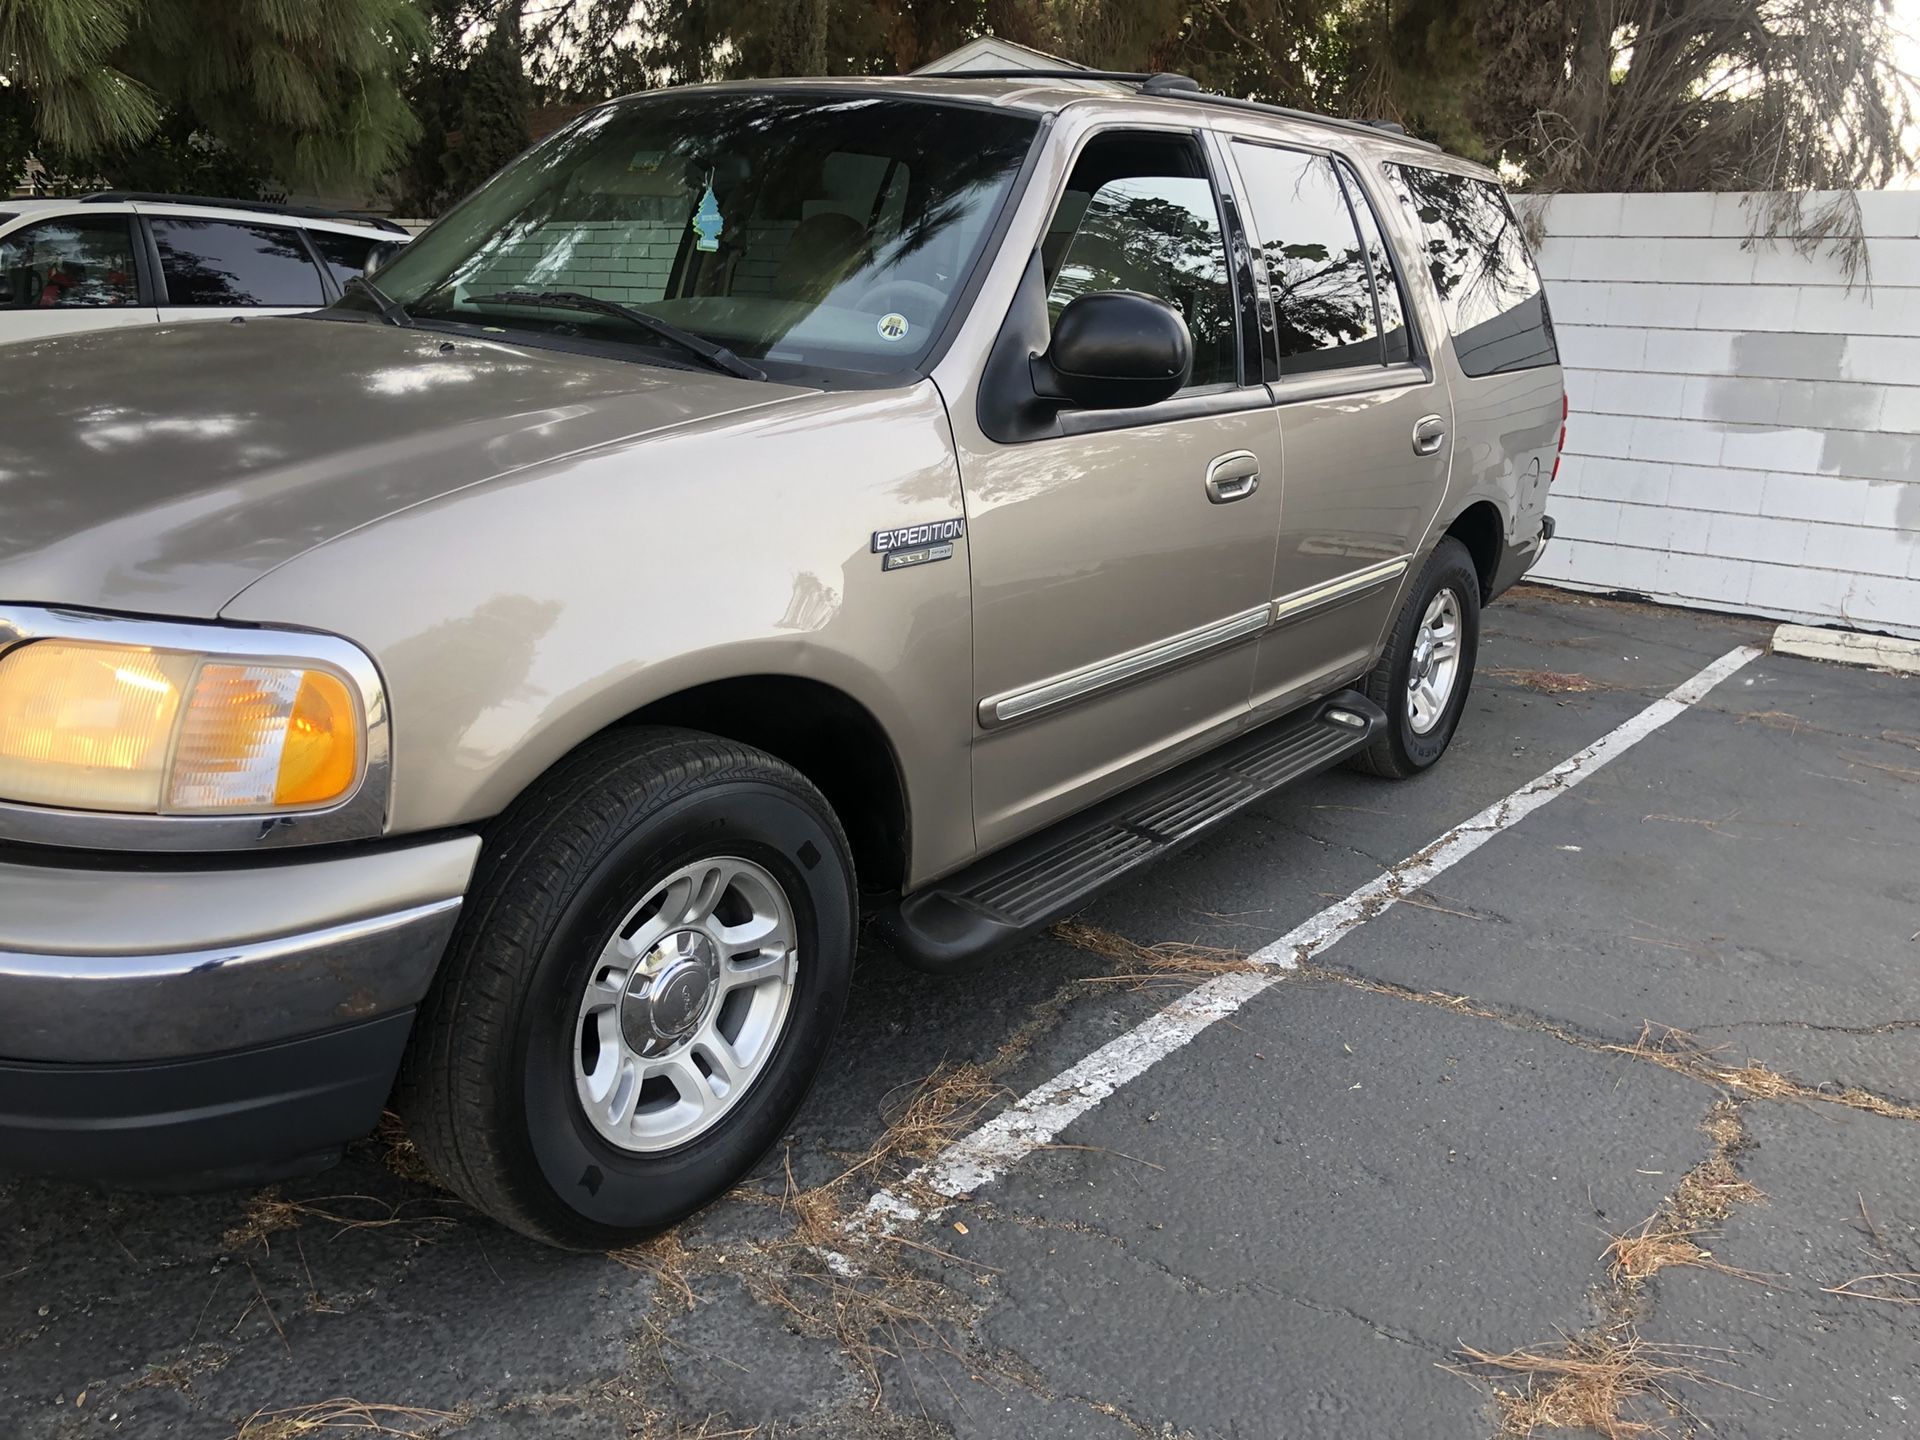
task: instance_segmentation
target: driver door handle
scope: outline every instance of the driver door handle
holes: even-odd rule
[[[1412,446],[1414,453],[1425,456],[1437,453],[1445,440],[1446,429],[1444,419],[1436,414],[1430,414],[1417,421],[1413,431]]]
[[[1218,456],[1208,465],[1205,477],[1205,490],[1210,503],[1223,504],[1246,498],[1257,490],[1259,481],[1259,461],[1252,452],[1241,450]]]

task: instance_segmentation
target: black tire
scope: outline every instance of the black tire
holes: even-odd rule
[[[1405,598],[1384,651],[1361,687],[1389,716],[1381,737],[1351,760],[1353,768],[1386,778],[1403,779],[1419,774],[1439,760],[1450,744],[1469,692],[1475,669],[1480,625],[1480,578],[1467,548],[1456,537],[1443,537]],[[1458,673],[1438,721],[1424,734],[1417,732],[1408,713],[1407,692],[1418,632],[1429,607],[1443,589],[1451,589],[1459,606],[1461,635]]]
[[[844,1009],[852,970],[858,912],[851,857],[839,822],[821,795],[798,771],[753,748],[688,731],[646,728],[602,736],[563,761],[492,827],[455,936],[420,1015],[401,1075],[397,1104],[426,1163],[456,1194],[502,1223],[548,1244],[594,1250],[625,1244],[673,1224],[726,1191],[761,1159],[784,1132],[811,1088]],[[793,908],[799,957],[785,1027],[752,1084],[711,1129],[673,1150],[641,1155],[610,1145],[584,1115],[573,1079],[579,1002],[607,937],[648,887],[683,864],[720,854],[750,859],[781,883]]]

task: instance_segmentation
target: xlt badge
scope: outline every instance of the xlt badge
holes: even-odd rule
[[[965,521],[959,517],[940,521],[874,531],[871,538],[871,550],[883,557],[883,570],[890,571],[948,559],[954,554],[954,542],[965,537]]]

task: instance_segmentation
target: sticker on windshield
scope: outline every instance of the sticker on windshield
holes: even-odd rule
[[[719,209],[710,179],[692,221],[692,227],[697,235],[696,250],[704,252],[717,252],[725,221]]]
[[[904,339],[909,332],[909,323],[905,316],[897,312],[890,312],[880,318],[877,324],[877,331],[883,339],[894,342]]]

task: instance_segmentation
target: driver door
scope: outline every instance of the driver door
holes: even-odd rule
[[[1176,762],[1247,723],[1256,635],[1265,628],[1279,524],[1279,429],[1260,375],[1248,371],[1226,214],[1205,151],[1190,131],[1120,130],[1091,134],[1074,162],[1028,274],[1034,304],[1043,286],[1048,326],[1077,295],[1118,288],[1152,293],[1182,310],[1194,339],[1195,361],[1190,384],[1170,400],[1132,410],[1062,411],[1055,433],[1001,443],[982,432],[973,416],[954,413],[966,500],[975,623],[975,825],[980,848],[994,848]],[[1021,323],[1018,299],[1008,327]]]

